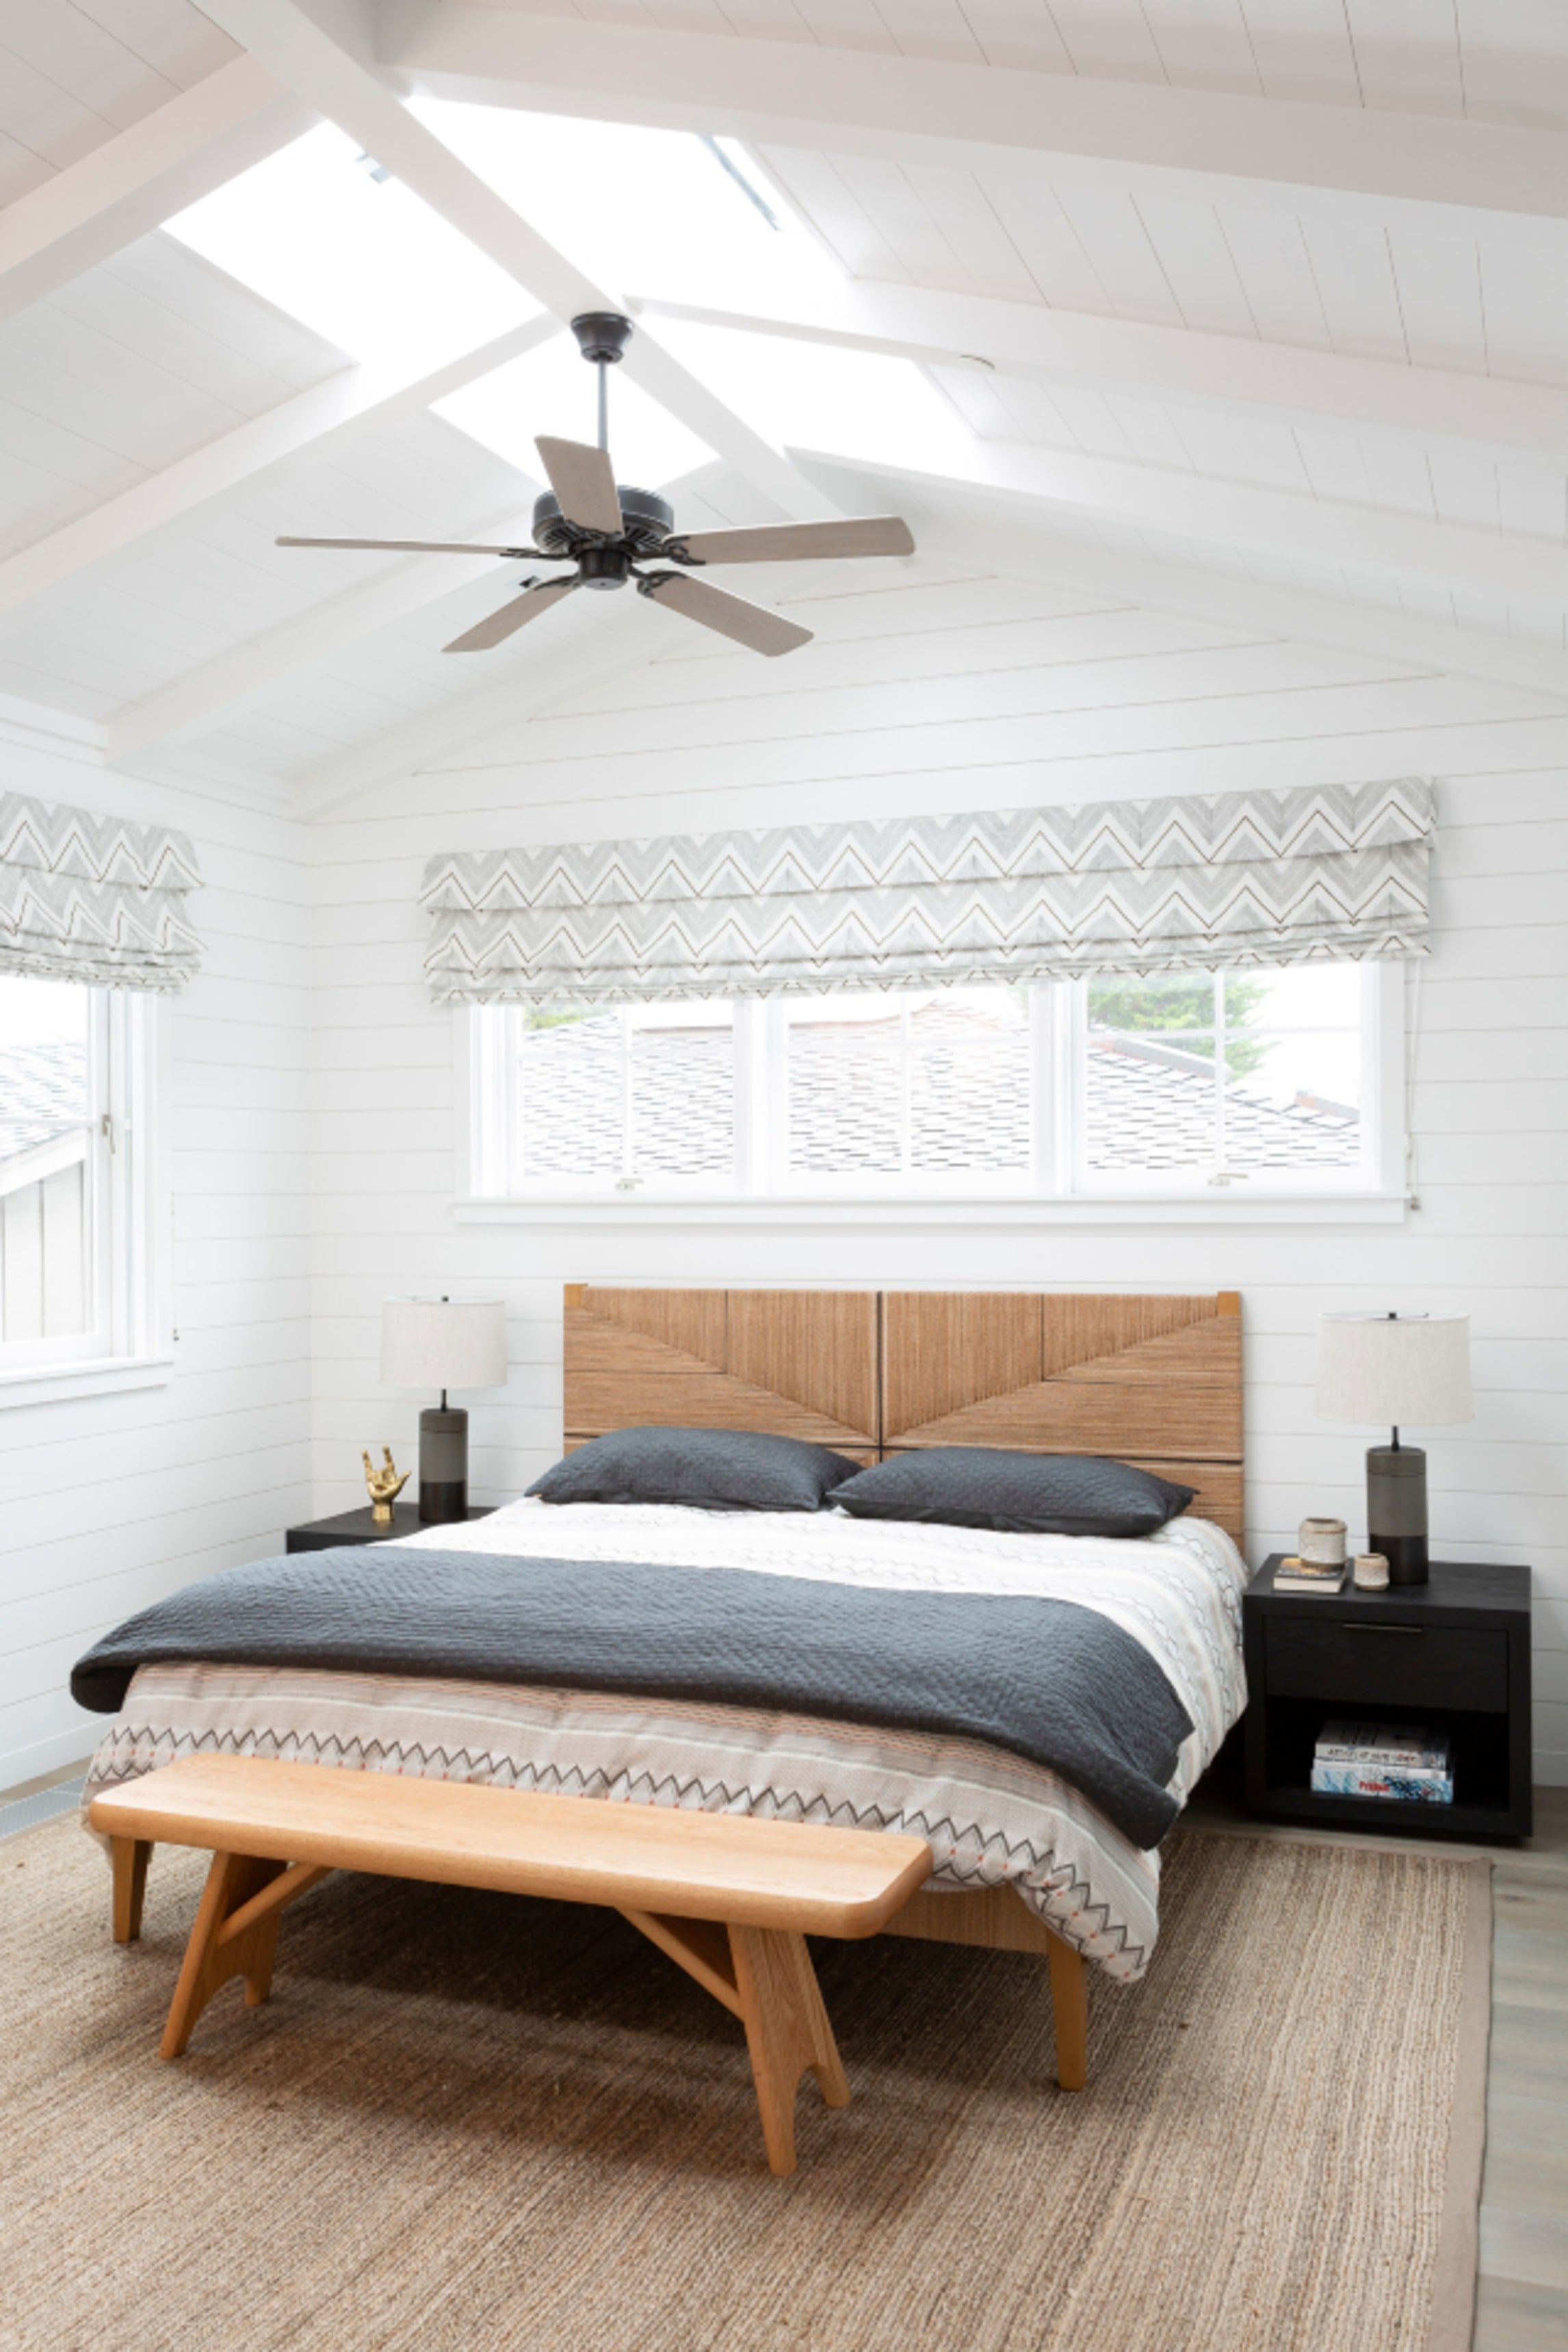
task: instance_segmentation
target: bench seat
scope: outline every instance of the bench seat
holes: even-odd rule
[[[830,2106],[847,2105],[849,2094],[804,1937],[809,1934],[857,1940],[880,1933],[931,1873],[927,1843],[912,1837],[679,1811],[249,1758],[184,1759],[95,1797],[88,1818],[112,1843],[117,1940],[137,1936],[148,1856],[158,1842],[210,1850],[214,1856],[161,2045],[164,2058],[180,2056],[207,2000],[230,1977],[242,1976],[250,2006],[268,1997],[281,1909],[336,1868],[616,1907],[745,2025],[769,2162],[775,2174],[794,2169],[794,2110],[800,2076],[809,2067]]]

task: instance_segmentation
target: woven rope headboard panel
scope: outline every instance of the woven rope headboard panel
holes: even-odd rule
[[[616,1428],[643,1423],[763,1430],[816,1441],[869,1463],[889,1453],[947,1444],[1111,1456],[1135,1463],[1198,1490],[1194,1511],[1243,1538],[1242,1327],[1239,1295],[1102,1295],[993,1292],[606,1288],[566,1286],[564,1433],[568,1448]]]

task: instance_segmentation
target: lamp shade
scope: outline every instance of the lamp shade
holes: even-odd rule
[[[1468,1316],[1396,1318],[1356,1314],[1322,1316],[1320,1322],[1316,1409],[1321,1417],[1366,1424],[1404,1425],[1452,1424],[1472,1418]]]
[[[381,1376],[386,1385],[427,1390],[489,1388],[504,1384],[508,1374],[503,1304],[500,1301],[397,1298],[384,1302]]]

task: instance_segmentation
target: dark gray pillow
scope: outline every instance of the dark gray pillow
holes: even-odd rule
[[[1059,1454],[1038,1454],[988,1448],[947,1447],[911,1451],[859,1472],[835,1490],[831,1500],[857,1517],[936,1523],[1003,1531],[1135,1538],[1150,1536],[1186,1508],[1196,1492],[1117,1460]]]
[[[830,1492],[855,1475],[858,1465],[847,1457],[818,1445],[773,1433],[637,1425],[593,1440],[559,1462],[526,1491],[548,1503],[664,1503],[727,1510],[817,1511]]]

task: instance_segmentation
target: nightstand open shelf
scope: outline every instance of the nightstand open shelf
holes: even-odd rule
[[[1274,1592],[1272,1559],[1249,1587],[1243,1604],[1249,1698],[1246,1729],[1246,1792],[1249,1811],[1279,1819],[1426,1837],[1500,1840],[1526,1836],[1531,1826],[1530,1699],[1530,1598],[1528,1569],[1437,1562],[1427,1586],[1327,1597]],[[1418,1727],[1450,1737],[1456,1781],[1452,1806],[1316,1793],[1309,1787],[1314,1745],[1326,1722],[1334,1718]]]

